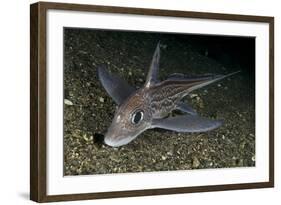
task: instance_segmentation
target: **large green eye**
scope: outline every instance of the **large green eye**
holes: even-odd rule
[[[133,124],[137,124],[141,122],[142,121],[144,112],[142,110],[138,110],[132,115],[132,119],[131,120]]]

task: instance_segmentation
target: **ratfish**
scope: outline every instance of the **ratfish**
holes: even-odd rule
[[[241,71],[234,72],[226,75],[208,75],[193,77],[187,77],[185,74],[175,73],[169,76],[166,80],[159,82],[158,77],[160,54],[160,41],[155,50],[145,83],[140,89],[135,89],[117,75],[108,72],[106,68],[102,66],[98,67],[98,77],[102,85],[108,94],[118,106],[111,124],[106,133],[104,139],[104,143],[113,147],[117,147],[128,144],[144,131],[148,129],[159,128],[178,132],[187,133],[205,132],[213,130],[219,127],[223,124],[223,120],[219,120],[209,119],[198,115],[194,109],[186,103],[181,100],[191,92]],[[171,116],[173,110],[179,110],[183,114]]]

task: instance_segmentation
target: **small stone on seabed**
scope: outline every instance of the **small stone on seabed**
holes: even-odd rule
[[[99,97],[99,101],[103,103],[104,102],[104,98],[103,97]]]
[[[163,159],[161,160],[166,160],[166,157],[164,156],[160,157]]]
[[[83,138],[86,142],[87,141],[89,140],[86,134],[83,134]]]
[[[73,105],[73,104],[70,100],[66,99],[64,99],[64,103],[67,105]]]
[[[190,94],[189,96],[192,98],[198,97],[198,95],[196,94]]]
[[[200,163],[200,162],[197,157],[194,157],[193,160],[192,166],[195,168],[199,167]]]
[[[130,70],[128,74],[131,76],[132,76],[132,72]]]
[[[253,162],[254,160],[255,162],[255,156],[254,156],[251,158]]]

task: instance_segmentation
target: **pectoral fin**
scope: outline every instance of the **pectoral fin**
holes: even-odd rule
[[[99,67],[98,70],[98,76],[100,81],[107,92],[119,106],[129,95],[131,95],[135,90],[136,89],[132,87],[125,81],[118,76],[110,73],[103,67]]]
[[[181,132],[205,132],[210,131],[217,128],[223,124],[222,120],[213,120],[205,118],[199,116],[189,115],[180,115],[180,116],[164,118],[165,119],[154,119],[152,123],[152,127],[155,128],[161,128],[174,131]]]
[[[180,102],[178,103],[176,108],[181,111],[187,113],[191,115],[197,115],[197,113],[192,107],[187,104],[183,102]]]

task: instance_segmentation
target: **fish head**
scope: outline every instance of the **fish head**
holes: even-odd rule
[[[140,93],[138,93],[132,96],[131,96],[122,104],[117,108],[114,118],[105,136],[104,141],[107,145],[114,147],[118,147],[127,144],[133,140],[141,133],[147,129],[149,129],[151,125],[151,115],[147,106],[146,105],[145,100]]]

